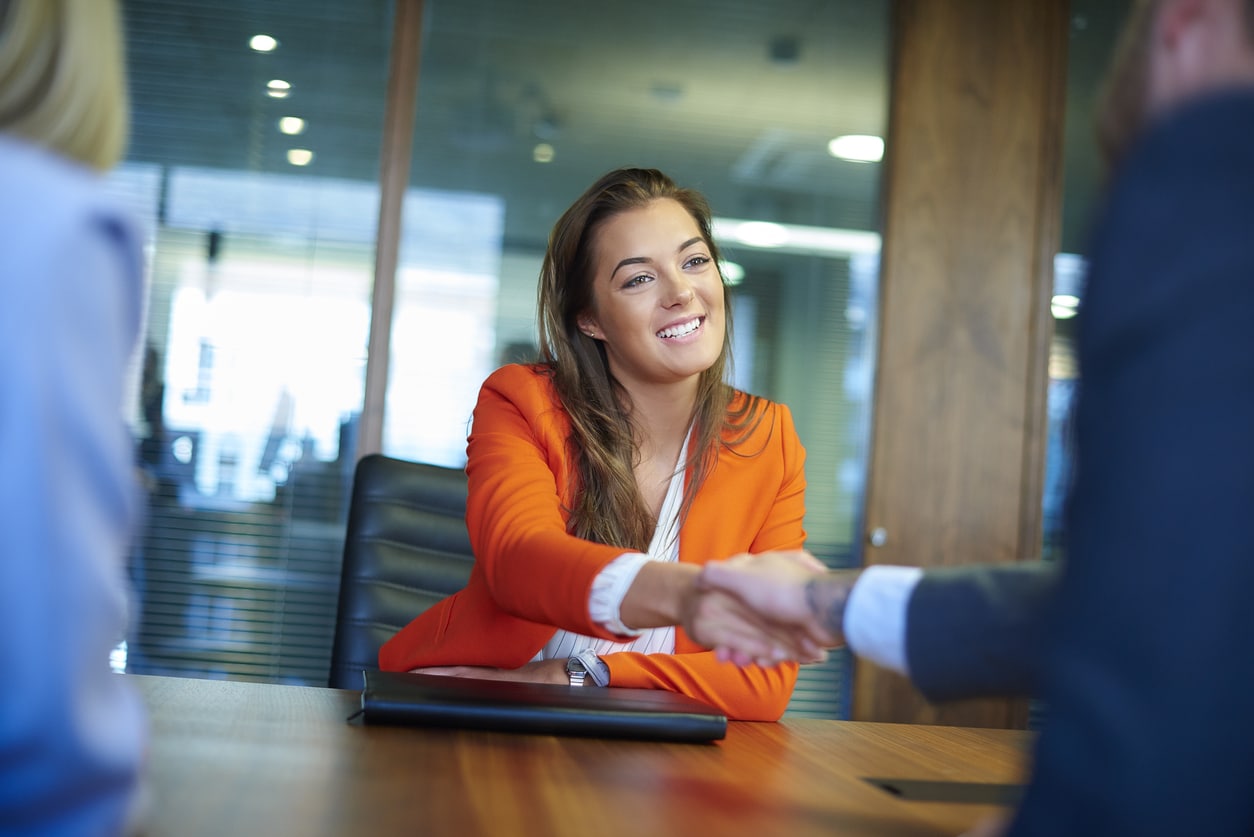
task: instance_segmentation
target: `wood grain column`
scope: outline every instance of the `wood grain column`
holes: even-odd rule
[[[899,0],[896,9],[893,81],[884,189],[885,219],[875,417],[865,519],[865,562],[942,566],[1034,558],[1039,554],[1053,255],[1059,243],[1068,7],[1066,0]],[[905,680],[861,661],[856,668],[853,715],[862,720],[1021,727],[1026,724],[1026,703],[1019,701],[970,701],[931,707]]]
[[[390,353],[390,342],[404,197],[408,187],[417,99],[424,0],[396,0],[395,5],[381,149],[380,200],[363,406],[358,435],[356,458],[381,451]]]

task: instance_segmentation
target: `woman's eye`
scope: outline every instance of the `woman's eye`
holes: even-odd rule
[[[701,255],[703,256],[694,256],[685,263],[685,267],[693,267],[703,265],[708,263],[712,260],[707,256]]]
[[[641,274],[627,280],[623,285],[624,288],[629,288],[638,286],[652,279],[652,277],[646,274]]]

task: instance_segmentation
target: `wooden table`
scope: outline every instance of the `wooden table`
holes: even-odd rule
[[[133,675],[128,677],[148,701],[153,727],[149,769],[152,803],[146,835],[203,835],[534,835],[540,837],[627,835],[702,837],[709,835],[955,835],[998,808],[994,806],[902,801],[862,780],[865,776],[1011,783],[1021,779],[1031,735],[1014,731],[809,720],[730,724],[726,740],[713,744],[675,744],[433,729],[366,726],[345,721],[359,706],[359,693],[330,689]]]

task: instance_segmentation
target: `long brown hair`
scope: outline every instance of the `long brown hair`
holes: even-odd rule
[[[578,329],[577,318],[592,306],[596,231],[610,218],[662,198],[679,203],[695,221],[716,265],[720,257],[713,238],[709,205],[699,192],[677,186],[668,176],[654,169],[624,168],[608,172],[584,192],[560,218],[551,232],[540,278],[538,300],[540,361],[548,370],[573,427],[570,442],[576,466],[569,530],[580,538],[646,552],[657,523],[640,494],[633,471],[639,456],[628,394],[610,372],[604,346]],[[712,366],[700,374],[694,411],[695,443],[687,461],[690,472],[680,513],[681,525],[700,486],[713,467],[720,448],[747,437],[761,419],[765,402],[752,396],[743,399],[732,409],[734,391],[724,380],[729,369],[732,332],[730,299],[724,282],[725,331],[722,349]]]

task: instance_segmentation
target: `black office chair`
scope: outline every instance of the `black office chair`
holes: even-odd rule
[[[465,471],[372,454],[361,458],[356,467],[344,549],[338,607],[328,684],[333,688],[362,689],[362,669],[378,669],[378,650],[389,637],[432,604],[465,586],[474,562],[465,523],[467,488]]]

